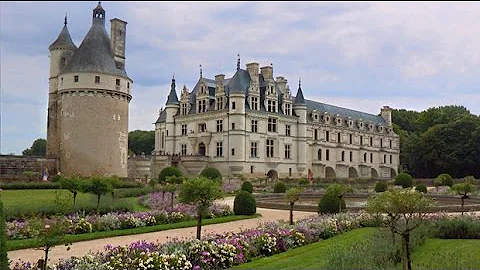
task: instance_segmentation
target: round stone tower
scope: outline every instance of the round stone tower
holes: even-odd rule
[[[125,46],[126,22],[118,19],[111,19],[111,41],[105,29],[105,12],[100,3],[93,11],[92,26],[79,47],[61,70],[57,76],[51,72],[51,76],[56,77],[57,86],[56,95],[56,123],[55,130],[49,125],[47,134],[57,134],[47,137],[50,152],[59,158],[61,174],[67,174],[78,173],[85,176],[100,175],[127,177],[128,133],[128,112],[131,95],[132,80],[127,76],[125,69]],[[58,147],[58,154],[53,150]]]

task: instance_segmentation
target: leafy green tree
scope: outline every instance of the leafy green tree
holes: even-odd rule
[[[137,155],[139,155],[143,153],[147,155],[150,155],[154,148],[155,142],[155,131],[148,131],[137,130],[129,132],[128,137],[128,147],[130,151]]]
[[[7,241],[7,236],[5,219],[2,200],[0,198],[0,269],[9,269],[9,261],[7,255],[7,245],[6,247]]]
[[[111,183],[107,178],[99,176],[95,176],[84,182],[84,184],[83,188],[84,192],[93,194],[97,196],[97,211],[98,213],[100,202],[101,196],[106,194],[112,191],[113,188]]]
[[[40,139],[42,138],[35,140],[30,148],[25,149],[22,153],[22,155],[27,156],[45,156],[46,154],[46,147],[47,143],[45,139]]]
[[[220,185],[217,181],[211,180],[207,178],[201,177],[193,178],[188,180],[183,183],[180,189],[179,196],[179,201],[183,203],[192,204],[196,206],[197,212],[197,239],[201,239],[201,227],[202,217],[206,210],[213,204],[214,200],[222,198],[223,196]]]
[[[39,231],[39,235],[35,239],[37,246],[40,246],[37,249],[44,251],[44,256],[43,265],[37,265],[41,270],[51,269],[47,267],[48,261],[48,257],[49,253],[53,247],[64,244],[65,246],[69,246],[71,243],[66,240],[65,235],[68,229],[68,224],[63,222],[55,222],[48,224],[44,225],[44,227],[39,227],[35,229]],[[71,248],[69,247],[66,249],[68,250]]]
[[[169,178],[171,183],[181,179],[182,175],[181,171],[176,167],[171,166],[165,168],[159,173],[158,182],[162,187],[161,189],[162,191],[162,196],[164,199],[165,193],[166,191],[167,193],[167,187],[166,187],[169,182]],[[152,183],[152,187],[154,188],[155,183]]]
[[[60,179],[60,185],[62,189],[66,189],[70,191],[73,195],[73,204],[75,207],[77,194],[82,191],[83,185],[83,179],[81,178],[77,175],[74,175],[70,176],[66,176],[68,177],[62,176]]]
[[[451,187],[452,191],[461,196],[461,209],[462,209],[461,214],[463,217],[464,209],[464,200],[470,198],[469,194],[473,192],[474,191],[474,187],[471,183],[467,182],[463,182],[465,183],[460,183],[456,184]]]
[[[410,236],[412,232],[422,224],[429,208],[434,205],[434,201],[420,192],[409,189],[395,189],[380,193],[379,193],[371,197],[367,200],[366,211],[370,213],[379,214],[386,214],[388,218],[386,224],[390,229],[392,233],[400,235],[402,239],[403,252],[403,269],[412,269],[411,262]]]
[[[203,169],[200,174],[199,176],[202,177],[209,178],[209,179],[217,181],[221,186],[223,179],[223,177],[220,171],[217,169],[213,167],[208,167],[204,169]]]
[[[424,184],[420,184],[416,186],[415,190],[416,190],[423,193],[427,193],[427,188]]]
[[[438,175],[436,179],[434,181],[440,182],[442,186],[447,186],[452,187],[453,185],[453,177],[446,173],[441,173],[443,174]]]
[[[388,188],[387,184],[384,182],[377,182],[374,189],[376,193],[377,192],[383,192],[387,190]]]
[[[287,191],[285,194],[285,199],[290,205],[290,225],[293,225],[293,210],[295,202],[296,202],[300,199],[300,195],[303,189],[294,187],[287,190]]]

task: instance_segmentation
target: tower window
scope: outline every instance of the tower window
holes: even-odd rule
[[[233,147],[231,150],[231,155],[234,156],[235,154],[235,150]]]
[[[129,90],[130,86],[130,83],[128,81],[127,83],[127,87]]]
[[[116,79],[116,86],[120,86],[120,79]]]
[[[232,102],[232,109],[235,109],[235,102]]]
[[[100,76],[95,76],[95,83],[100,83]]]
[[[74,82],[78,82],[79,81],[79,77],[80,76],[76,75],[74,77]]]
[[[235,130],[235,123],[232,123],[232,128],[230,129]]]

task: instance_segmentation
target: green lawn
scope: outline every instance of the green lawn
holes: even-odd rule
[[[480,239],[428,239],[425,244],[421,246],[413,253],[412,260],[413,261],[412,268],[417,269],[480,269]]]

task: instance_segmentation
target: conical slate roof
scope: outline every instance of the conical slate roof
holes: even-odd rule
[[[69,33],[66,22],[65,24],[56,40],[49,46],[49,50],[58,49],[64,49],[77,50],[76,46],[73,42]]]
[[[117,68],[110,45],[110,40],[104,26],[97,23],[93,23],[92,26],[80,46],[63,73],[80,72],[87,72],[104,73],[127,77],[125,70]]]
[[[178,105],[179,103],[179,101],[176,93],[175,86],[175,79],[173,78],[172,80],[171,89],[170,93],[169,93],[166,105],[171,105],[169,104]]]
[[[294,104],[304,105],[306,104],[305,101],[302,90],[300,84],[299,86],[296,97],[295,96]]]

